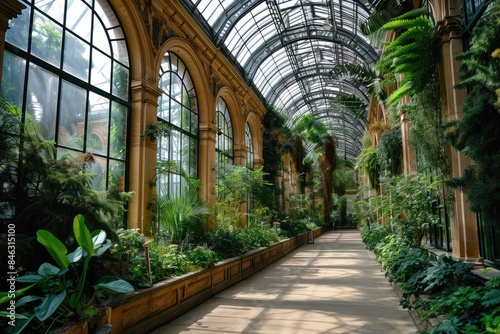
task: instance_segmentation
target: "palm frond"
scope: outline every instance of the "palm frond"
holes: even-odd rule
[[[331,100],[334,105],[335,104],[341,105],[357,119],[361,118],[364,114],[366,112],[367,104],[362,101],[358,96],[352,94],[350,95],[340,95]]]

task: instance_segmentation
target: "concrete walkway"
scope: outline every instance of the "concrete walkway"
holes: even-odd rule
[[[155,330],[151,334],[169,334],[186,333],[203,334],[208,333],[291,334],[322,334],[326,333],[345,334],[395,334],[418,333],[418,329],[408,312],[400,307],[398,298],[382,272],[380,264],[376,261],[374,255],[365,248],[358,231],[329,231],[317,238],[314,244],[304,245],[251,277],[223,291],[189,312],[167,324]]]

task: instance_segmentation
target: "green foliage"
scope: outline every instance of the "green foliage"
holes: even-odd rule
[[[105,292],[116,294],[130,292],[134,290],[128,282],[115,277],[105,276],[98,279],[97,283],[92,286],[88,285],[89,264],[92,257],[99,257],[111,247],[111,240],[106,239],[106,233],[100,229],[91,233],[85,225],[85,218],[81,215],[77,215],[74,219],[73,227],[74,237],[79,246],[73,252],[68,254],[66,246],[50,232],[46,230],[38,230],[37,235],[38,241],[44,246],[58,266],[46,262],[41,264],[37,272],[16,278],[17,282],[30,284],[29,288],[38,289],[43,295],[30,295],[20,298],[16,304],[16,310],[25,309],[13,333],[19,333],[30,326],[30,322],[34,319],[38,320],[42,327],[51,327],[53,322],[62,323],[69,321],[79,321],[92,318],[97,312],[93,304],[97,296],[103,296]],[[9,312],[1,312],[0,316],[9,317]],[[19,297],[27,291],[27,289],[15,295]]]
[[[399,255],[402,250],[408,246],[397,236],[394,232],[384,237],[384,239],[376,245],[373,251],[378,257],[379,262],[381,263],[384,270],[385,270],[393,263],[399,258]]]
[[[385,93],[380,84],[382,80],[378,70],[368,65],[364,65],[349,63],[337,65],[330,73],[330,74],[334,80],[344,80],[350,82],[356,82],[357,84],[361,83],[366,88],[368,93],[372,96],[375,96],[379,101],[384,102],[387,98]],[[348,107],[355,106],[352,110],[358,118],[362,115],[360,108],[362,106],[362,102],[358,97],[353,95],[342,99],[336,102]]]
[[[261,207],[260,199],[271,194],[270,184],[264,180],[265,174],[262,168],[258,169],[250,169],[244,166],[231,165],[225,164],[219,168],[217,172],[218,178],[218,182],[216,186],[217,200],[216,204],[217,208],[217,221],[218,225],[227,228],[234,225],[239,226],[245,214],[241,212],[241,205],[247,202],[249,196],[252,200],[254,207]]]
[[[280,203],[278,202],[279,194],[281,193],[280,186],[277,182],[278,171],[280,171],[283,152],[282,147],[283,143],[291,137],[290,129],[285,126],[286,120],[279,112],[269,105],[267,111],[262,122],[264,127],[262,136],[263,144],[263,158],[265,162],[263,169],[265,181],[271,184],[272,192],[274,196],[267,198],[263,205],[268,207],[274,211],[280,211]]]
[[[449,255],[440,255],[437,260],[432,263],[431,267],[427,269],[425,277],[422,282],[426,285],[425,292],[432,293],[443,291],[445,289],[450,289],[461,284],[466,284],[477,285],[478,279],[471,272],[473,265],[473,263],[462,262],[453,260]]]
[[[385,275],[390,282],[406,283],[413,275],[426,270],[431,264],[431,260],[426,250],[420,247],[414,248],[403,248],[394,261],[387,266]]]
[[[388,223],[404,241],[413,247],[419,247],[430,226],[438,223],[438,218],[433,212],[433,203],[437,197],[437,187],[440,183],[431,183],[429,177],[420,173],[416,173],[405,176],[401,176],[393,177],[384,183],[384,193],[380,195],[380,205],[379,212],[388,219]]]
[[[220,259],[225,259],[239,256],[251,250],[267,246],[274,242],[278,242],[278,236],[268,228],[237,228],[227,229],[219,227],[215,231],[207,232],[205,239],[207,245],[209,245],[210,249],[216,253]]]
[[[50,260],[41,246],[33,241],[36,231],[43,228],[49,230],[67,246],[75,246],[70,222],[78,213],[86,217],[86,223],[90,229],[100,229],[105,231],[112,239],[116,238],[115,229],[124,223],[125,203],[132,197],[133,193],[120,192],[115,189],[104,192],[91,189],[95,175],[88,172],[95,161],[92,153],[86,153],[76,157],[65,155],[56,160],[56,150],[54,142],[43,140],[28,115],[25,123],[20,122],[18,110],[3,99],[0,100],[0,176],[4,191],[0,192],[0,203],[3,214],[0,220],[0,225],[3,229],[10,223],[16,224],[16,242],[27,247],[18,247],[16,258],[20,275],[25,271],[35,271],[37,261],[33,261],[33,253],[40,262]],[[5,238],[0,243],[1,248],[6,249],[3,245]]]
[[[303,233],[308,230],[307,226],[304,222],[300,220],[296,220],[286,219],[287,220],[282,220],[279,225],[279,232],[278,232],[281,237],[287,238]]]
[[[368,176],[371,188],[376,190],[378,193],[379,189],[379,176],[381,171],[381,167],[379,161],[379,147],[365,147],[360,154],[357,159],[356,165],[356,169],[364,169]]]
[[[386,227],[373,224],[368,228],[364,228],[361,233],[361,237],[363,242],[369,250],[373,251],[379,243],[383,242],[387,236],[393,233],[388,229]]]
[[[423,319],[441,316],[445,317],[444,321],[440,322],[430,333],[449,333],[451,332],[473,334],[478,333],[498,333],[500,321],[500,301],[498,300],[491,302],[490,296],[500,294],[499,286],[500,276],[492,280],[481,286],[468,286],[464,285],[452,290],[448,290],[443,293],[433,297],[425,304],[426,310],[423,315]]]
[[[420,93],[413,96],[412,101],[404,106],[407,118],[410,119],[409,126],[409,142],[414,146],[418,156],[418,161],[419,169],[423,170],[430,167],[431,170],[435,170],[439,173],[445,173],[449,170],[447,153],[446,148],[449,143],[445,136],[445,130],[446,126],[442,123],[440,87],[439,77],[437,71],[427,78],[427,84],[421,89]]]
[[[379,151],[378,152],[378,157],[380,168],[381,170],[387,172],[383,174],[392,176],[396,176],[401,174],[402,170],[402,161],[403,157],[402,138],[401,129],[399,125],[391,127],[388,131],[384,131],[380,137],[380,141],[377,147]]]
[[[339,105],[344,107],[346,111],[353,115],[355,119],[359,119],[366,115],[367,103],[361,100],[357,95],[352,94],[350,95],[339,95],[331,99],[331,103],[335,105]],[[353,63],[349,65],[354,65]]]
[[[203,226],[202,222],[204,218],[208,217],[211,213],[210,207],[205,203],[199,200],[197,190],[194,189],[185,191],[181,193],[176,193],[158,197],[156,205],[156,216],[157,232],[161,231],[167,233],[173,243],[179,243],[186,239],[190,233],[200,234],[203,230]]]
[[[484,215],[486,221],[500,227],[500,216],[498,211],[500,200],[500,138],[497,131],[500,126],[500,115],[497,103],[496,89],[500,86],[500,61],[493,54],[500,44],[500,26],[498,22],[500,18],[500,3],[496,2],[489,14],[476,25],[473,31],[470,49],[456,58],[461,61],[461,70],[463,74],[461,78],[459,88],[469,87],[470,89],[464,100],[462,108],[462,118],[457,122],[453,137],[455,147],[473,160],[472,164],[465,169],[463,176],[452,180],[449,184],[461,188],[467,195],[471,209]]]
[[[375,2],[375,10],[371,12],[369,17],[363,21],[360,22],[359,25],[361,32],[369,37],[372,44],[379,46],[385,39],[386,33],[380,28],[385,24],[392,19],[412,9],[412,5],[411,1],[389,0],[381,0]]]
[[[219,227],[214,231],[208,232],[206,236],[207,244],[209,244],[212,250],[216,252],[220,258],[224,259],[231,258],[237,256],[241,256],[247,249],[247,248],[242,239],[238,233],[239,229],[235,229],[231,230]]]
[[[195,248],[190,250],[186,253],[186,257],[189,262],[196,267],[201,268],[208,268],[213,267],[215,263],[219,261],[219,257],[214,251],[202,246],[196,246]]]
[[[428,84],[428,78],[433,76],[436,73],[439,60],[440,38],[436,33],[433,25],[429,18],[429,14],[425,8],[420,8],[408,12],[391,20],[382,27],[383,31],[398,30],[398,35],[395,40],[387,43],[382,57],[377,64],[377,68],[384,74],[384,82],[383,86],[388,87],[397,82],[399,87],[391,94],[387,100],[388,104],[393,106],[398,104],[404,96],[413,96],[419,93]]]

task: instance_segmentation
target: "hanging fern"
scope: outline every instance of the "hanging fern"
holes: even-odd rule
[[[358,64],[348,63],[336,66],[330,73],[331,77],[335,80],[339,80],[354,81],[358,82],[366,88],[369,94],[376,97],[379,101],[384,102],[386,98],[385,93],[380,84],[381,80],[381,76],[379,71],[377,69],[373,68],[366,64],[362,65]]]
[[[406,96],[412,96],[419,93],[427,84],[427,80],[437,69],[439,59],[440,41],[435,31],[433,24],[428,18],[429,14],[426,8],[422,8],[413,10],[398,17],[385,24],[382,29],[386,31],[395,30],[399,32],[398,36],[394,41],[386,43],[386,48],[381,59],[377,64],[377,68],[385,75],[385,86],[389,86],[397,81],[398,87],[391,95],[386,102],[390,105],[396,105]],[[395,78],[400,78],[399,82]]]
[[[358,96],[353,94],[349,95],[339,95],[331,100],[332,104],[338,105],[342,106],[356,118],[354,119],[359,119],[365,115],[367,107],[367,104],[361,100]]]
[[[397,17],[410,10],[413,8],[412,2],[407,0],[399,1],[401,0],[380,0],[376,2],[374,11],[366,20],[359,22],[360,31],[369,38],[373,45],[380,46],[384,39],[385,41],[386,32],[380,29],[381,27],[393,18]]]

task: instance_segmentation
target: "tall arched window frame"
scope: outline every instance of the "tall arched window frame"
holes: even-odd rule
[[[216,162],[219,169],[225,167],[223,166],[227,164],[232,165],[234,162],[233,135],[233,131],[232,124],[228,108],[226,103],[223,98],[219,97],[217,102],[216,117],[216,122],[218,130],[216,138]]]
[[[171,129],[170,135],[157,138],[157,162],[162,163],[169,163],[170,167],[157,178],[157,196],[179,195],[189,187],[185,176],[198,179],[198,162],[199,120],[197,97],[195,89],[190,73],[180,58],[172,52],[166,52],[163,58],[159,75],[159,87],[164,91],[159,101],[158,116],[158,121],[169,125]]]
[[[253,139],[250,127],[249,126],[247,122],[245,125],[245,144],[247,148],[246,161],[246,165],[249,169],[254,167],[254,156]]]
[[[91,172],[96,173],[92,186],[95,190],[120,189],[125,185],[127,150],[128,122],[130,106],[129,89],[129,56],[125,37],[119,21],[110,5],[104,0],[43,0],[39,1],[20,1],[26,6],[21,15],[10,21],[6,36],[2,85],[2,95],[21,109],[21,119],[25,122],[33,121],[38,132],[45,140],[53,140],[56,144],[58,157],[68,154],[75,156],[85,152],[92,153],[95,160]]]

